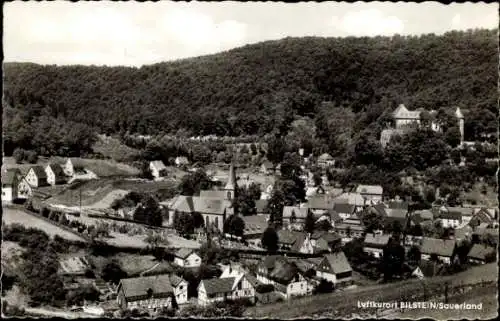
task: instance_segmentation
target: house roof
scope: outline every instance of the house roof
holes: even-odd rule
[[[290,244],[290,245],[295,243],[299,237],[299,235],[305,234],[303,233],[294,231],[284,230],[279,230],[278,233],[279,243],[286,244]]]
[[[275,262],[278,260],[285,260],[285,258],[279,255],[267,255],[269,256],[265,256],[260,263],[268,269],[270,269],[274,268]]]
[[[397,109],[393,112],[393,117],[397,119],[419,119],[420,117],[420,111],[411,111],[406,108],[404,104],[400,104]]]
[[[193,197],[194,211],[201,213],[206,213],[222,215],[225,212],[226,208],[231,206],[230,202],[228,202],[222,199],[209,198],[199,197]]]
[[[434,214],[429,210],[419,210],[421,211],[416,211],[415,210],[414,215],[418,215],[422,220],[433,220],[434,218]]]
[[[257,213],[264,213],[266,208],[268,204],[268,200],[260,199],[255,201],[255,205]]]
[[[166,167],[163,162],[164,161],[158,160],[156,161],[151,161],[151,163],[149,163],[157,169],[157,170],[161,170],[166,169]]]
[[[175,252],[175,256],[182,259],[186,259],[193,251],[192,249],[185,248],[181,248]]]
[[[383,190],[382,186],[378,185],[359,185],[356,190],[357,193],[361,193],[377,195],[381,195],[383,194]]]
[[[307,206],[312,209],[333,209],[333,204],[334,206],[333,200],[327,195],[319,195],[310,198],[307,203]]]
[[[256,277],[249,273],[247,273],[246,272],[245,277],[250,284],[255,288],[260,284]]]
[[[335,227],[336,230],[345,230],[349,229],[353,231],[358,231],[362,232],[364,231],[364,227],[362,225],[358,224],[352,224],[340,223],[342,224],[337,224]]]
[[[1,176],[2,184],[5,185],[10,185],[8,186],[14,185],[16,180],[21,173],[18,169],[8,169],[4,171],[3,171]]]
[[[435,262],[428,260],[421,260],[418,266],[424,276],[429,277],[435,276],[440,274],[442,267],[436,262]]]
[[[343,273],[347,272],[352,271],[352,269],[344,253],[342,252],[338,252],[336,253],[332,253],[324,255],[324,257],[332,268],[335,274]]]
[[[407,210],[401,209],[396,209],[386,208],[385,211],[386,212],[388,217],[396,218],[401,219],[405,219],[408,212]]]
[[[63,169],[61,165],[56,163],[49,163],[46,168],[50,168],[54,174],[56,178],[56,180],[59,179],[64,179],[65,177],[65,175]]]
[[[449,211],[447,212],[441,212],[438,217],[442,219],[444,219],[457,220],[462,221],[462,213],[458,211]]]
[[[173,274],[170,274],[170,282],[173,287],[177,287],[180,283],[185,282],[187,282],[182,278],[180,277],[175,274],[171,273]]]
[[[335,203],[333,207],[334,210],[338,213],[346,214],[350,214],[354,213],[355,209],[355,205],[346,203]]]
[[[39,178],[37,179],[46,179],[47,177],[46,173],[43,167],[39,165],[35,165],[37,166],[32,166],[30,169],[34,171],[35,175]]]
[[[336,233],[330,232],[328,232],[321,235],[321,239],[323,239],[328,243],[336,242],[336,241],[340,240],[340,236]]]
[[[432,254],[434,253],[440,256],[452,257],[455,246],[455,240],[438,239],[425,237],[422,239],[421,250],[421,254]]]
[[[158,297],[162,296],[166,294],[173,293],[173,289],[171,284],[169,275],[155,275],[157,276],[152,276],[132,278],[122,279],[121,282],[124,293],[126,298],[145,296],[149,295],[148,294],[148,290],[151,289],[153,293],[153,297]]]
[[[268,226],[267,216],[255,215],[251,215],[253,216],[243,216],[243,220],[245,224],[244,234],[246,235],[261,234],[265,231]]]
[[[334,160],[334,159],[331,155],[327,153],[324,153],[318,157],[318,161],[325,161]]]
[[[205,279],[201,281],[203,283],[205,290],[208,294],[231,292],[235,279],[234,277],[231,277],[227,278],[219,278]]]
[[[399,209],[408,210],[409,203],[405,201],[399,200],[395,201],[391,201],[387,204],[389,208],[394,209]]]
[[[490,246],[489,246],[482,244],[474,244],[469,252],[467,256],[471,258],[484,261],[487,255],[491,253],[496,251],[496,249]]]
[[[367,233],[365,237],[364,244],[365,246],[378,248],[383,247],[389,242],[390,236],[391,235],[383,234],[379,234]]]
[[[351,193],[347,192],[349,193],[344,193],[335,198],[334,202],[339,202],[346,203],[354,205],[361,206],[365,204],[365,200],[361,194],[357,193]]]
[[[337,222],[342,221],[342,219],[337,211],[333,210],[328,210],[328,213],[330,217],[330,221],[333,222]]]
[[[291,218],[294,213],[296,215],[294,216],[298,219],[305,219],[307,215],[308,211],[308,208],[304,207],[292,206],[285,206],[283,209],[283,213],[282,217],[285,218]]]
[[[446,206],[444,211],[441,212],[451,212],[460,213],[461,215],[468,216],[472,216],[473,214],[473,208],[467,207],[452,207]]]

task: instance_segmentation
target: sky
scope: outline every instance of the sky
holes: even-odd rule
[[[478,28],[499,28],[498,3],[469,3],[444,5],[437,2],[413,3],[380,3],[305,2],[299,3],[262,2],[143,2],[71,2],[61,0],[50,2],[25,2],[17,1],[4,4],[4,62],[33,62],[43,64],[123,65],[135,66],[211,54],[248,44],[290,37],[317,36],[321,37],[414,35],[430,33],[440,34],[452,30],[464,30]]]

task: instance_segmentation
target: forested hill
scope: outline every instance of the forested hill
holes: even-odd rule
[[[28,63],[7,63],[4,67],[4,106],[11,106],[10,118],[22,110],[23,119],[33,121],[42,115],[97,127],[98,131],[108,133],[126,132],[152,134],[163,132],[174,133],[182,127],[193,134],[241,135],[269,133],[280,124],[288,124],[296,116],[307,116],[314,118],[322,101],[332,101],[331,106],[345,108],[356,114],[356,128],[362,129],[379,124],[378,120],[403,102],[411,109],[422,108],[433,109],[461,107],[470,110],[469,117],[474,117],[485,126],[495,126],[497,109],[497,84],[498,72],[497,31],[478,30],[466,32],[451,32],[441,36],[429,35],[408,37],[344,38],[289,38],[249,45],[218,54],[133,68],[126,67],[70,66],[45,66]]]

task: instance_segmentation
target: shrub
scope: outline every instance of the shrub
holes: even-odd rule
[[[256,291],[259,293],[268,293],[274,291],[274,285],[272,284],[260,284],[256,287]]]

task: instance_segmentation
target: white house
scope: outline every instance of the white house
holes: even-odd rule
[[[359,193],[365,199],[372,202],[378,203],[382,201],[383,191],[383,190],[382,186],[378,185],[359,185],[356,190],[356,193]]]
[[[325,279],[332,282],[336,286],[346,286],[352,284],[352,269],[344,253],[342,252],[337,252],[324,255],[322,261],[318,265],[316,269],[316,275],[321,278]]]
[[[1,178],[2,184],[2,197],[1,199],[3,203],[10,203],[15,200],[18,196],[18,190],[19,178],[21,174],[18,169],[9,169],[2,172]]]
[[[86,174],[85,167],[85,166],[81,160],[76,158],[68,158],[66,162],[63,167],[63,169],[66,175],[71,177],[78,174]]]
[[[201,264],[201,257],[195,252],[191,249],[183,248],[174,253],[174,263],[182,267],[199,267]]]
[[[47,178],[47,182],[51,185],[63,184],[66,181],[66,177],[63,168],[58,164],[52,163],[54,164],[49,164],[45,167],[45,171]]]
[[[296,265],[285,258],[277,255],[265,257],[259,264],[257,268],[257,280],[264,284],[273,284],[277,292],[281,294],[284,298],[288,299],[294,296],[301,296],[311,294],[314,287],[313,283],[306,279],[303,274]]]
[[[432,255],[435,254],[439,260],[441,260],[443,263],[450,264],[452,260],[453,255],[455,254],[456,242],[455,240],[445,239],[438,239],[426,237],[422,238],[422,243],[420,247],[421,254],[421,258],[425,260],[430,260]]]
[[[47,179],[47,175],[43,167],[41,166],[32,166],[29,170],[25,178],[28,183],[31,187],[39,187],[48,185]]]
[[[384,234],[379,234],[367,233],[365,237],[363,251],[371,254],[375,257],[380,259],[383,255],[383,248],[388,244],[390,237],[390,235]]]
[[[29,183],[27,181],[25,177],[24,175],[24,177],[20,177],[18,185],[17,194],[17,198],[20,199],[26,199],[30,198],[33,194],[33,190]]]
[[[160,160],[156,160],[158,161],[151,161],[149,166],[150,172],[151,170],[152,176],[156,179],[158,179],[167,175],[167,169],[163,162]]]
[[[187,303],[188,301],[188,282],[180,277],[174,274],[170,274],[170,282],[172,286],[174,293],[175,298],[178,305],[183,305]]]
[[[328,153],[324,153],[318,157],[318,162],[317,160],[318,166],[325,168],[325,167],[334,166],[335,162],[334,158],[329,154]]]
[[[158,275],[152,276],[122,279],[117,288],[117,302],[121,309],[126,309],[141,308],[156,311],[163,308],[171,307],[173,302],[174,291],[170,281],[170,275]]]

